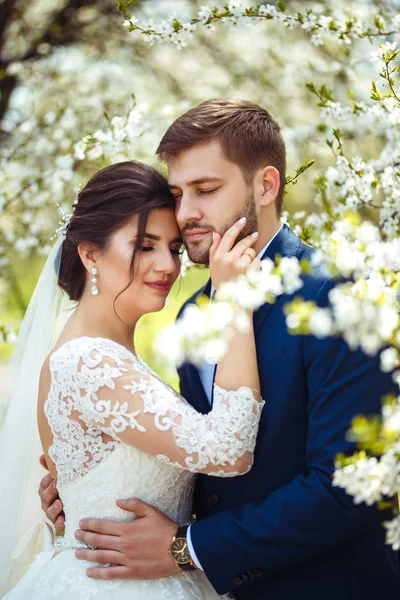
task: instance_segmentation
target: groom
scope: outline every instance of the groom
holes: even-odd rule
[[[287,600],[300,599],[319,600],[395,598],[400,591],[400,574],[396,554],[385,544],[384,515],[374,508],[356,504],[343,490],[331,486],[335,454],[353,450],[345,437],[353,415],[380,412],[380,398],[393,389],[390,377],[379,370],[379,360],[350,350],[342,339],[289,336],[282,307],[289,297],[280,297],[274,305],[266,304],[253,315],[262,395],[266,402],[260,426],[253,470],[243,476],[226,479],[199,475],[193,500],[197,521],[181,533],[183,550],[188,556],[187,564],[203,570],[219,594],[231,592],[232,597],[242,600]],[[246,215],[249,233],[256,230],[260,233],[255,248],[262,258],[279,256],[310,258],[313,252],[280,220],[285,180],[285,147],[278,125],[264,109],[243,100],[210,100],[184,114],[172,124],[161,141],[157,154],[168,164],[170,188],[177,201],[176,215],[192,261],[207,264],[213,229],[222,233],[237,219]],[[108,549],[119,549],[127,578],[150,579],[176,574],[180,569],[167,552],[178,526],[158,510],[135,498],[119,505],[143,518],[119,525],[117,538],[111,521],[84,520],[76,538],[101,550],[80,550],[80,558],[108,564]],[[199,370],[187,363],[180,368],[181,393],[199,411],[207,414],[212,404],[214,368],[204,365]],[[326,307],[332,283],[323,273],[305,277],[301,295]],[[42,504],[54,521],[63,507],[53,505],[57,493],[47,476],[41,487]],[[112,567],[89,569],[90,577],[113,579]],[[194,302],[200,294],[210,295],[212,286],[210,282],[188,302]]]

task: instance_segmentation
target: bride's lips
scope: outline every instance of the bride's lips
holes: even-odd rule
[[[168,293],[170,289],[171,285],[168,281],[163,281],[159,280],[161,281],[145,282],[147,286],[156,291],[163,293]]]
[[[211,233],[211,231],[207,230],[208,231],[200,230],[190,230],[185,233],[185,237],[187,241],[197,241],[203,239],[203,238]]]

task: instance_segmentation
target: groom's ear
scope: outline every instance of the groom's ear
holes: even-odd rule
[[[97,259],[99,255],[98,248],[93,244],[85,242],[86,243],[79,244],[78,249],[78,253],[83,264],[86,270],[90,273],[91,269],[97,265]]]
[[[280,187],[280,175],[278,170],[272,166],[266,166],[259,171],[256,176],[256,184],[259,189],[259,203],[260,207],[267,207],[274,203],[278,195]]]

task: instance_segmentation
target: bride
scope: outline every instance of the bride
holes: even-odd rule
[[[18,372],[0,442],[0,452],[8,451],[8,458],[0,463],[0,470],[6,497],[14,479],[23,478],[23,469],[16,469],[18,454],[23,465],[29,450],[29,428],[14,455],[10,424],[27,421],[29,396],[35,406],[42,448],[52,476],[56,478],[66,517],[65,536],[52,539],[43,523],[40,529],[46,544],[29,569],[5,595],[4,600],[90,599],[145,600],[169,598],[214,600],[218,597],[203,573],[188,566],[180,572],[178,558],[172,552],[170,558],[176,561],[178,575],[154,581],[94,580],[85,575],[89,564],[77,559],[74,551],[83,545],[74,538],[81,519],[89,517],[130,521],[132,514],[116,506],[116,499],[136,497],[153,504],[181,525],[189,522],[195,473],[201,473],[223,477],[245,474],[251,467],[262,406],[253,333],[234,333],[229,354],[219,362],[216,372],[213,409],[203,416],[163,381],[136,355],[133,339],[136,325],[141,315],[161,310],[180,270],[181,237],[174,215],[174,200],[162,175],[146,165],[131,161],[116,164],[98,171],[79,194],[70,219],[58,230],[59,238],[45,266],[21,330],[22,355],[18,355]],[[215,232],[210,257],[210,271],[216,289],[229,277],[259,265],[251,246],[255,238],[249,236],[235,243],[244,227],[243,218],[221,236]],[[0,582],[6,590],[13,568],[10,558],[21,511],[14,510],[20,499],[14,496],[9,503],[10,514],[2,515],[2,538],[6,540],[0,553]],[[59,309],[53,315],[47,306],[57,295],[54,281],[77,305],[53,346],[54,328]],[[14,555],[18,557],[37,540],[31,530]],[[12,421],[13,405],[18,407],[19,416]]]

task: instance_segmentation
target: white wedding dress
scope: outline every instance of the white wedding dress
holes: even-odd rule
[[[235,392],[227,392],[215,386],[213,410],[206,416],[198,413],[170,387],[156,376],[139,358],[124,347],[108,339],[81,337],[67,343],[56,350],[50,358],[51,386],[45,405],[45,412],[54,437],[49,453],[57,468],[59,494],[63,502],[66,518],[65,537],[57,537],[54,543],[50,540],[28,571],[11,591],[6,594],[4,600],[162,600],[214,600],[219,598],[203,573],[196,571],[158,580],[145,581],[123,580],[114,581],[96,580],[87,577],[85,572],[92,564],[75,558],[75,549],[84,546],[76,540],[74,534],[84,517],[130,521],[133,515],[116,507],[116,499],[138,498],[155,506],[179,524],[186,524],[191,516],[192,494],[196,471],[218,476],[234,476],[251,468],[253,454],[263,402],[258,403],[250,389],[242,388]]]

